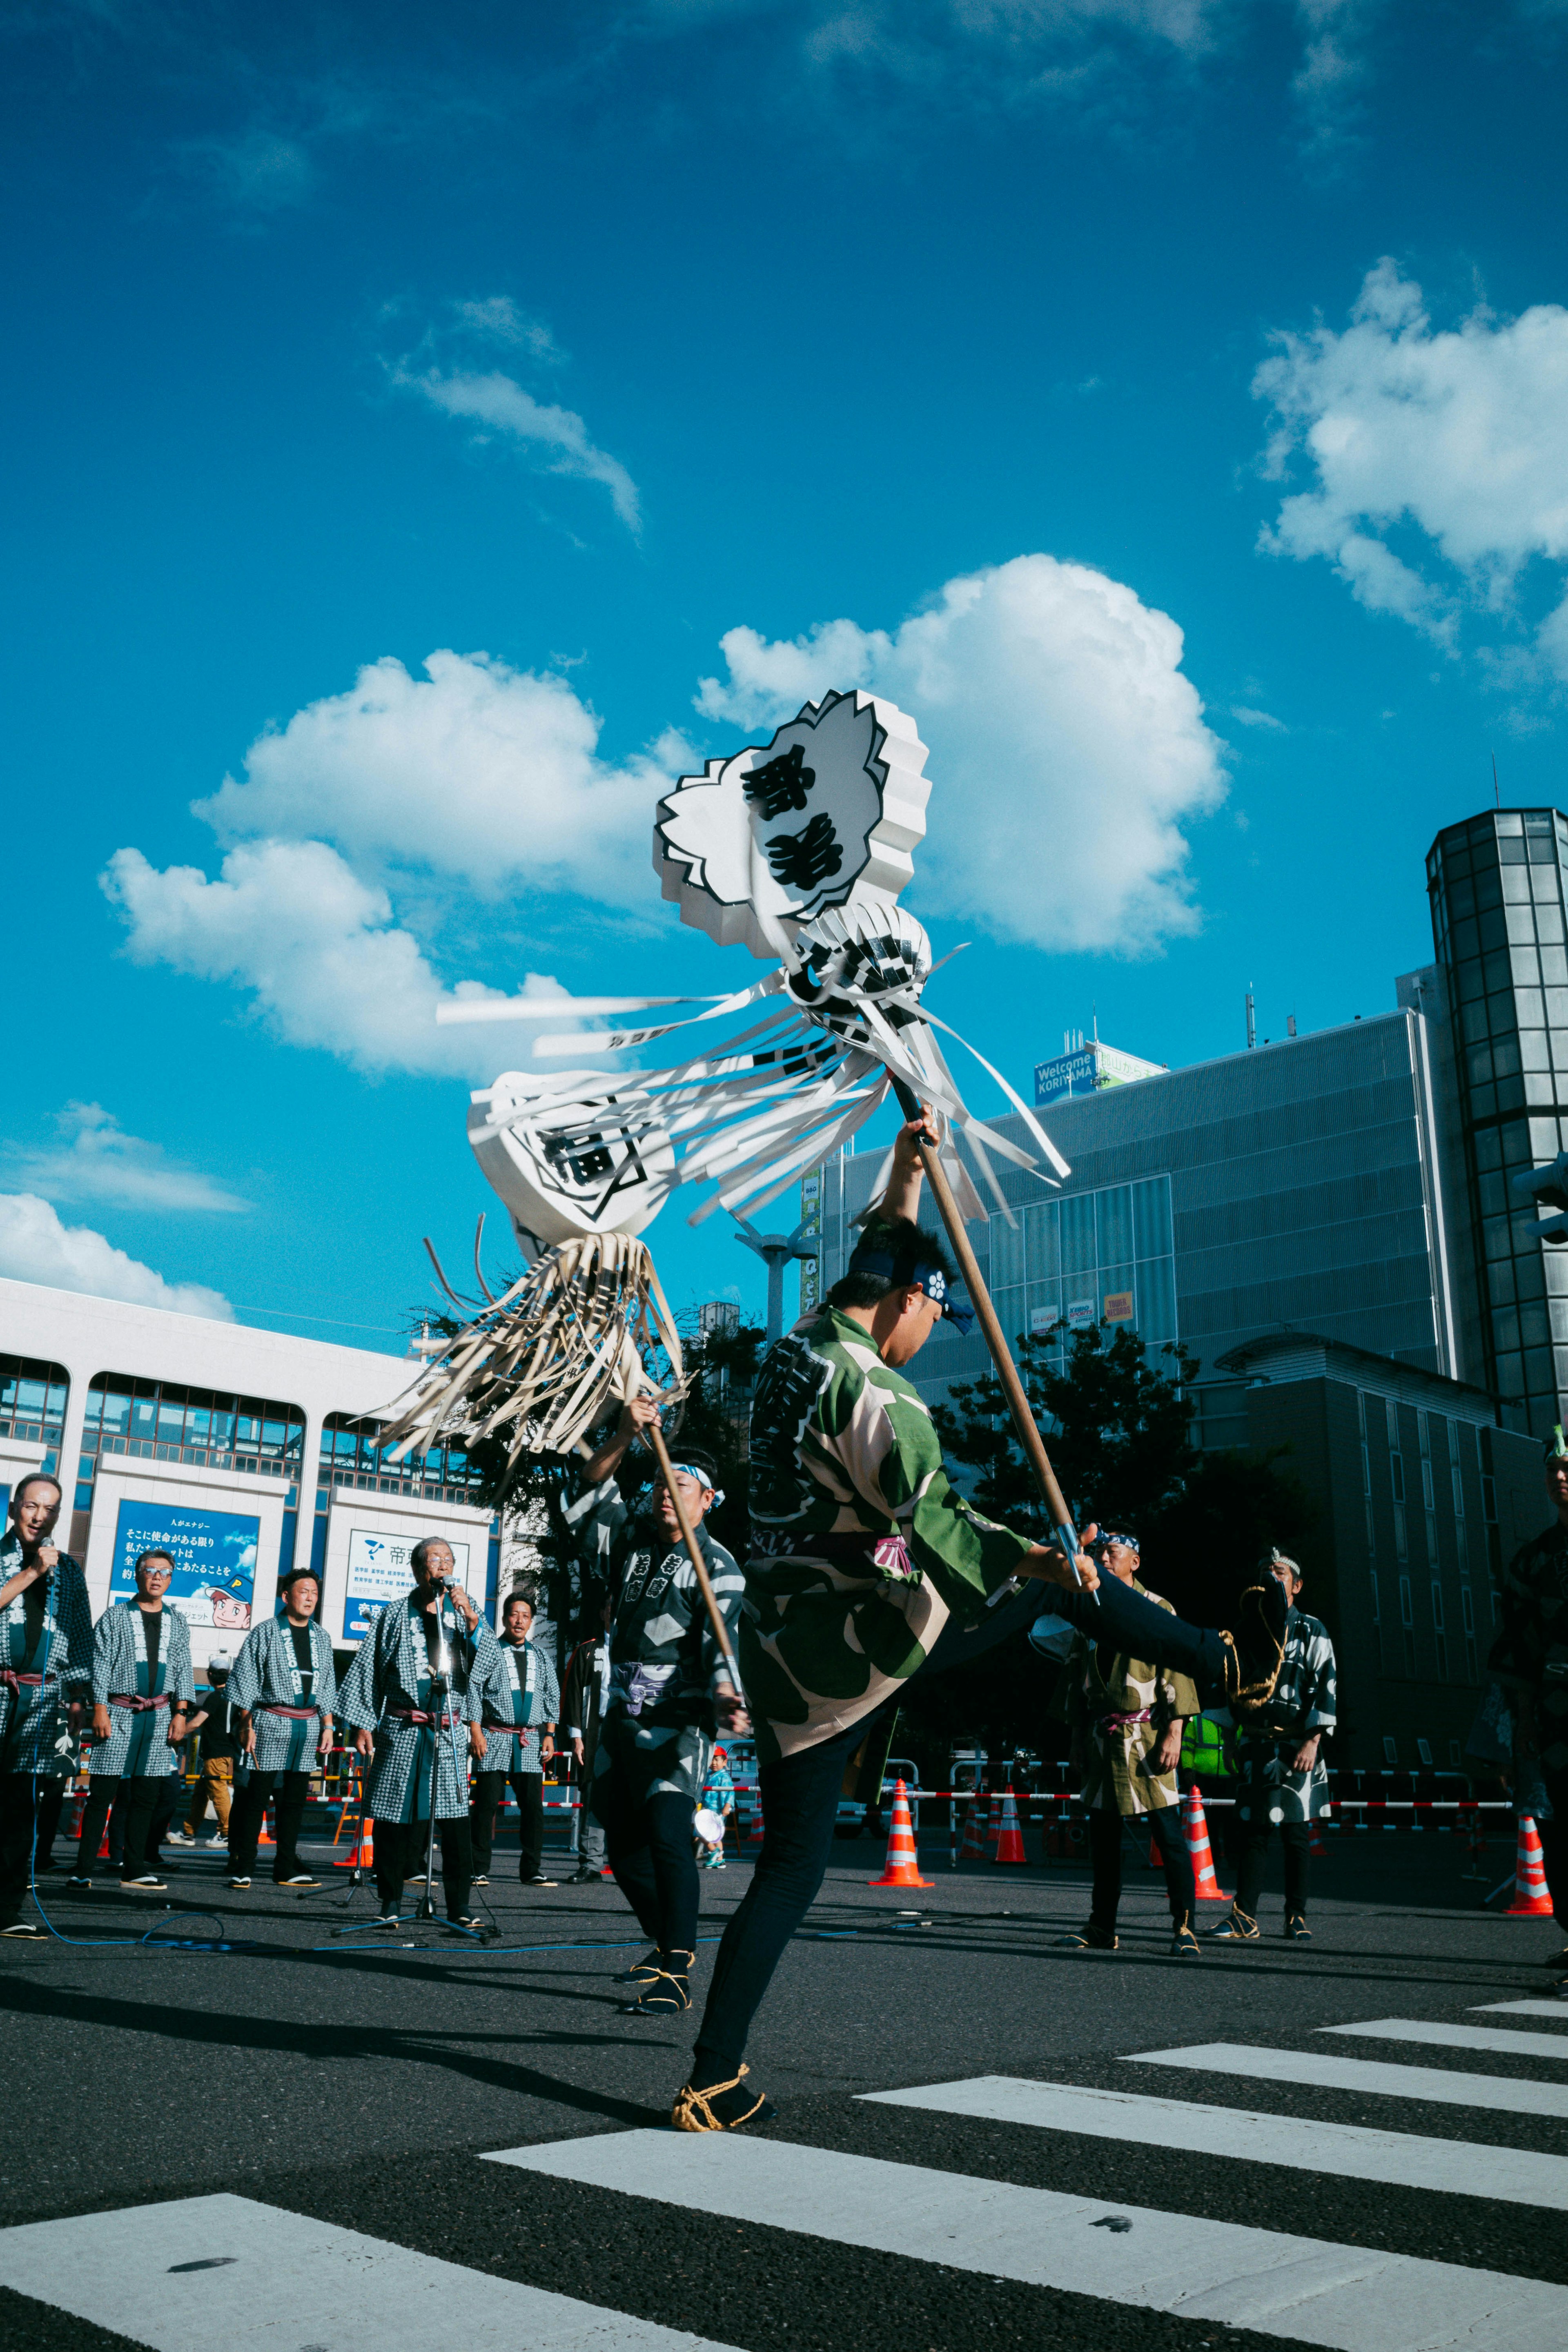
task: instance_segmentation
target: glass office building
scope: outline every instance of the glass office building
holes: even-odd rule
[[[1476,1334],[1481,1362],[1468,1373],[1498,1396],[1535,1434],[1546,1436],[1562,1413],[1561,1397],[1568,1391],[1568,1250],[1545,1249],[1530,1229],[1538,1212],[1512,1192],[1510,1179],[1522,1169],[1552,1160],[1568,1140],[1568,952],[1563,871],[1568,854],[1568,819],[1552,807],[1489,812],[1439,832],[1426,859],[1435,943],[1447,1002],[1455,1121],[1463,1165],[1453,1172],[1468,1196],[1468,1240],[1477,1306]]]

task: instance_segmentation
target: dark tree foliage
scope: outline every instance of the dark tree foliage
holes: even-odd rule
[[[1190,1441],[1191,1385],[1200,1367],[1186,1349],[1166,1346],[1154,1356],[1130,1328],[1100,1326],[1072,1335],[1065,1373],[1051,1370],[1042,1339],[1019,1338],[1019,1366],[1061,1484],[1080,1527],[1092,1521],[1135,1534],[1141,1542],[1141,1580],[1195,1622],[1226,1624],[1241,1588],[1257,1580],[1259,1560],[1273,1544],[1300,1559],[1312,1581],[1318,1507],[1285,1462],[1289,1452],[1198,1451]],[[912,1731],[954,1738],[976,1736],[992,1749],[1021,1743],[1053,1751],[1059,1744],[1043,1720],[1056,1671],[1017,1633],[964,1668],[911,1684],[906,1706]],[[976,1474],[966,1485],[979,1508],[1023,1532],[1041,1528],[1043,1514],[996,1380],[987,1376],[952,1388],[951,1405],[933,1409],[951,1469]]]

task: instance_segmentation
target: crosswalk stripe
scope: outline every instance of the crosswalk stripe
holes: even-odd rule
[[[865,2103],[900,2106],[1089,2136],[1131,2145],[1180,2146],[1187,2134],[1202,2134],[1194,2144],[1211,2154],[1350,2178],[1568,2210],[1568,2158],[1116,2091],[1001,2076],[984,2078],[860,2095]]]
[[[1277,2335],[1351,2352],[1431,2352],[1462,2342],[1468,2352],[1559,2352],[1568,2326],[1568,2288],[1499,2273],[780,2141],[637,2129],[495,2153],[488,2160],[653,2200],[987,2275]],[[1113,2219],[1131,2223],[1124,2231],[1098,2226]]]
[[[1503,2013],[1555,2018],[1568,2027],[1568,2000],[1562,1999],[1531,1999],[1476,2005],[1476,2013]]]
[[[1299,2052],[1226,2042],[1215,2042],[1190,2047],[1130,2053],[1130,2063],[1184,2067],[1247,2078],[1552,2117],[1568,2117],[1568,2085],[1342,2057],[1319,2051]]]
[[[222,2343],[227,2352],[275,2352],[331,2345],[332,2352],[428,2352],[434,2345],[460,2345],[469,2352],[728,2352],[705,2339],[532,2286],[501,2279],[248,2199],[219,2194],[0,2230],[0,2284],[162,2352],[188,2352],[193,2343]]]
[[[1322,2032],[1415,2042],[1469,2051],[1490,2052],[1568,2062],[1568,2038],[1515,2029],[1498,2029],[1458,2024],[1391,2018],[1356,2023],[1342,2023],[1316,2029]]]

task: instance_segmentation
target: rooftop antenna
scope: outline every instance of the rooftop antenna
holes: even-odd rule
[[[1500,794],[1498,778],[1497,763],[1494,751],[1490,754],[1494,783],[1494,806],[1500,811]]]
[[[1249,982],[1246,996],[1247,1045],[1249,1051],[1255,1047],[1257,1044],[1254,986]]]

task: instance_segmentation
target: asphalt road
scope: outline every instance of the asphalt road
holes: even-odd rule
[[[642,1948],[614,1885],[521,1890],[501,1845],[488,1895],[500,1938],[483,1951],[412,1928],[398,1941],[336,1932],[371,1916],[369,1893],[286,1896],[261,1880],[248,1896],[222,1887],[222,1859],[183,1852],[167,1904],[42,1882],[50,1919],[73,1943],[0,1946],[0,2011],[7,2112],[0,2170],[9,2228],[228,2191],[461,2266],[752,2352],[785,2346],[945,2352],[984,2343],[1143,2347],[1296,2343],[1277,2319],[1261,2331],[971,2267],[726,2214],[721,2185],[691,2206],[571,2179],[566,2142],[662,2126],[688,2062],[694,2021],[626,2020],[609,1975]],[[1563,2212],[1500,2199],[1489,2187],[1488,2151],[1515,2148],[1568,2159],[1568,2017],[1476,2016],[1481,2006],[1550,1994],[1560,1930],[1482,1911],[1458,1839],[1405,1834],[1337,1837],[1316,1875],[1312,1944],[1284,1943],[1278,1881],[1264,1898],[1265,1941],[1173,1961],[1158,1875],[1130,1870],[1117,1955],[1064,1952],[1053,1940],[1086,1914],[1082,1870],[924,1864],[929,1890],[893,1894],[866,1886],[879,1860],[869,1840],[840,1844],[822,1898],[782,1967],[750,2051],[755,2078],[782,2105],[764,2139],[1131,2209],[1304,2237],[1568,2287]],[[867,2103],[860,2095],[996,2074],[1203,2104],[1214,2120],[1119,2139]],[[1457,2142],[1473,2194],[1240,2158],[1224,2122],[1226,2107]],[[1458,2105],[1362,2088],[1260,2080],[1252,2050],[1381,2062],[1478,2078]],[[1562,2037],[1562,2057],[1324,2036],[1325,2027],[1394,2017]],[[109,2307],[65,2321],[48,2299],[0,2286],[0,2348],[109,2345]],[[1131,2063],[1136,2053],[1243,2044],[1235,2073]],[[716,1938],[748,1878],[736,1864],[704,1879],[703,1936]],[[175,2216],[164,2268],[209,2256],[207,2223]],[[560,2143],[542,2173],[478,2161],[499,2151]],[[1489,2085],[1512,2079],[1559,2113],[1513,2113]],[[160,1948],[157,1939],[216,1936],[249,1946],[231,1953]],[[669,2137],[651,2145],[655,2170],[696,2144]],[[693,1978],[699,2002],[712,1959],[707,1942]],[[1367,2286],[1368,2325],[1391,2294]],[[1531,2340],[1524,2320],[1498,2341]]]

